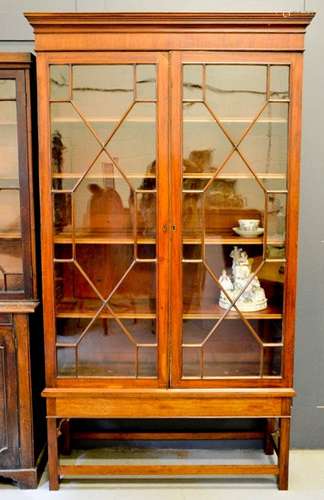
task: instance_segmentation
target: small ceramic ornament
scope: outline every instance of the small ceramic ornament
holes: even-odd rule
[[[238,296],[240,296],[236,303],[237,308],[243,312],[250,312],[262,310],[267,307],[267,301],[264,290],[261,286],[257,276],[256,276],[251,280],[252,275],[251,266],[249,262],[247,253],[235,246],[230,255],[233,260],[232,267],[232,274],[230,277],[224,269],[219,279],[219,282],[224,291],[221,291],[219,302],[221,308],[228,309]],[[236,310],[233,306],[231,309]]]

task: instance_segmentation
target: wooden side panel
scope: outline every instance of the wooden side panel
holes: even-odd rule
[[[13,330],[11,326],[1,326],[0,329],[0,468],[12,468],[19,465],[19,444],[17,394],[17,379],[16,354]]]
[[[299,205],[300,160],[301,136],[302,83],[303,61],[302,55],[296,54],[292,58],[290,80],[291,102],[289,128],[288,184],[287,223],[287,276],[285,288],[285,306],[286,314],[284,320],[284,340],[285,346],[283,362],[283,375],[287,381],[287,385],[292,386],[293,382],[293,371],[295,336],[295,323],[296,301],[297,277],[298,237]]]

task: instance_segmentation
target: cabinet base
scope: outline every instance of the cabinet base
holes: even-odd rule
[[[36,467],[31,468],[3,469],[0,468],[0,478],[6,478],[10,479],[15,482],[20,489],[36,489],[39,483],[41,476],[44,471],[46,464],[47,459],[47,455],[46,448],[43,449],[39,456]]]
[[[248,390],[240,389],[233,391],[216,390],[196,391],[181,390],[151,391],[138,393],[137,391],[108,391],[101,389],[91,395],[89,389],[82,390],[78,389],[70,390],[56,388],[43,391],[47,398],[47,411],[49,470],[50,490],[58,490],[60,479],[69,476],[167,476],[171,477],[180,476],[254,475],[273,475],[277,477],[279,489],[286,490],[288,486],[288,470],[291,398],[294,393],[292,389]],[[60,465],[58,450],[58,437],[63,434],[64,441],[63,445],[66,452],[70,448],[69,419],[76,418],[178,418],[181,417],[194,418],[252,418],[265,419],[267,424],[262,436],[265,454],[277,453],[277,464],[224,464],[210,465],[190,464],[129,465],[125,464],[111,465]],[[233,439],[233,432],[224,432],[221,437],[209,435],[207,439]],[[201,433],[195,437],[191,432],[187,439],[201,439]],[[253,439],[253,437],[246,435],[245,439]],[[177,435],[178,440],[186,437]],[[110,437],[118,440],[118,435]]]
[[[28,469],[12,469],[0,470],[0,478],[8,478],[16,482],[18,487],[22,489],[36,489],[38,485],[40,477],[37,468],[30,468]]]

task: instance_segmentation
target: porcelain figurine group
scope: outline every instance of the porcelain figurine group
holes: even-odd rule
[[[232,267],[232,276],[228,275],[226,270],[223,270],[219,280],[220,285],[224,291],[221,291],[219,302],[221,308],[228,309],[231,305],[237,299],[235,304],[239,310],[244,312],[264,310],[267,306],[267,299],[264,290],[261,286],[257,276],[253,276],[247,253],[241,249],[235,246],[230,255],[233,260]],[[231,309],[236,310],[232,305]]]

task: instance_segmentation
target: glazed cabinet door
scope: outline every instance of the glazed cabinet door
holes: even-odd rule
[[[28,147],[27,112],[27,92],[25,74],[24,70],[4,69],[0,69],[0,203],[0,299],[33,298],[32,256],[30,229],[31,225],[30,218],[30,191]]]
[[[227,53],[173,54],[172,71],[172,125],[173,219],[177,229],[172,236],[173,271],[172,296],[173,309],[172,322],[173,355],[172,384],[176,386],[280,386],[291,382],[293,329],[295,294],[299,155],[298,144],[299,135],[300,63],[298,56],[287,54]]]
[[[3,313],[0,317],[0,468],[14,468],[19,465],[19,444],[18,411],[17,407],[18,403],[18,393],[16,359],[16,353],[13,328],[11,324],[11,315]]]
[[[44,255],[43,264],[45,303],[48,380],[62,386],[84,384],[157,386],[166,384],[166,365],[168,246],[168,167],[167,133],[168,129],[168,77],[167,56],[163,54],[91,53],[39,57],[39,79],[47,81],[40,89],[40,126],[41,132],[43,206],[42,210]],[[43,126],[49,134],[43,134]]]

